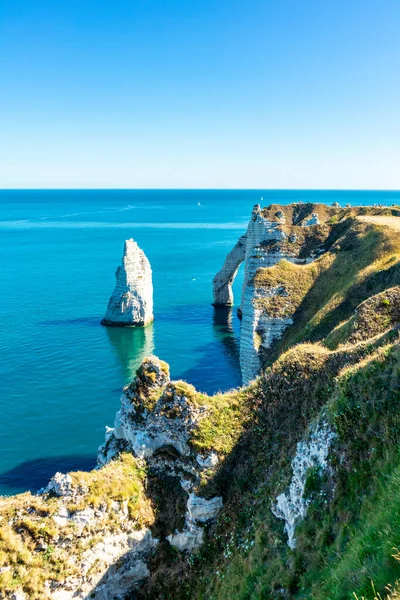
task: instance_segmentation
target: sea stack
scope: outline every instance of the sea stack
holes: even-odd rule
[[[144,253],[133,239],[125,240],[122,263],[116,271],[116,282],[114,290],[110,298],[105,316],[101,323],[107,326],[145,326],[153,321],[153,296],[152,273],[149,261]]]

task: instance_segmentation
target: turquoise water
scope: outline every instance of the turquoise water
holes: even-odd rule
[[[22,191],[0,191],[0,260],[1,268],[0,339],[0,404],[1,412],[0,493],[5,494],[42,487],[56,470],[67,470],[93,467],[97,446],[103,441],[105,424],[112,426],[122,386],[131,380],[143,357],[153,352],[171,364],[172,377],[185,379],[201,390],[210,393],[241,385],[238,355],[239,322],[234,311],[215,311],[211,305],[212,295],[211,281],[231,247],[245,230],[253,206],[263,196],[263,203],[305,201],[365,204],[400,202],[399,192],[183,191]],[[105,328],[99,325],[114,285],[114,273],[121,259],[124,240],[131,237],[138,241],[150,260],[153,270],[155,322],[145,329]],[[240,273],[235,284],[236,297],[239,301]]]

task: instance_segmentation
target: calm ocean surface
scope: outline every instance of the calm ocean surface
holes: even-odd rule
[[[94,466],[97,446],[103,442],[105,425],[112,426],[122,386],[130,381],[144,356],[154,353],[170,364],[173,378],[183,378],[209,394],[241,384],[238,357],[239,322],[235,312],[216,312],[212,306],[212,278],[221,266],[226,254],[246,228],[253,205],[264,198],[262,203],[302,201],[367,204],[400,202],[399,192],[217,191],[0,191],[0,262],[1,268],[0,339],[0,401],[1,413],[0,436],[0,495],[41,488],[56,470],[88,469]],[[136,239],[149,258],[153,271],[155,323],[145,329],[104,328],[100,324],[114,285],[114,273],[122,257],[124,239]],[[240,272],[234,286],[238,302],[241,280]]]

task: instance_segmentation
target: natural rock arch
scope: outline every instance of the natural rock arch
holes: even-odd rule
[[[246,247],[247,235],[245,234],[240,237],[233,249],[229,252],[220,271],[216,274],[213,280],[213,302],[214,306],[232,306],[234,301],[233,297],[232,286],[240,265],[245,260],[246,254]]]

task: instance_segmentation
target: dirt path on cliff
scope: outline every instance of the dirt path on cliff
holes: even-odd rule
[[[400,232],[400,217],[380,216],[358,216],[357,218],[362,221],[380,225],[388,226]]]

